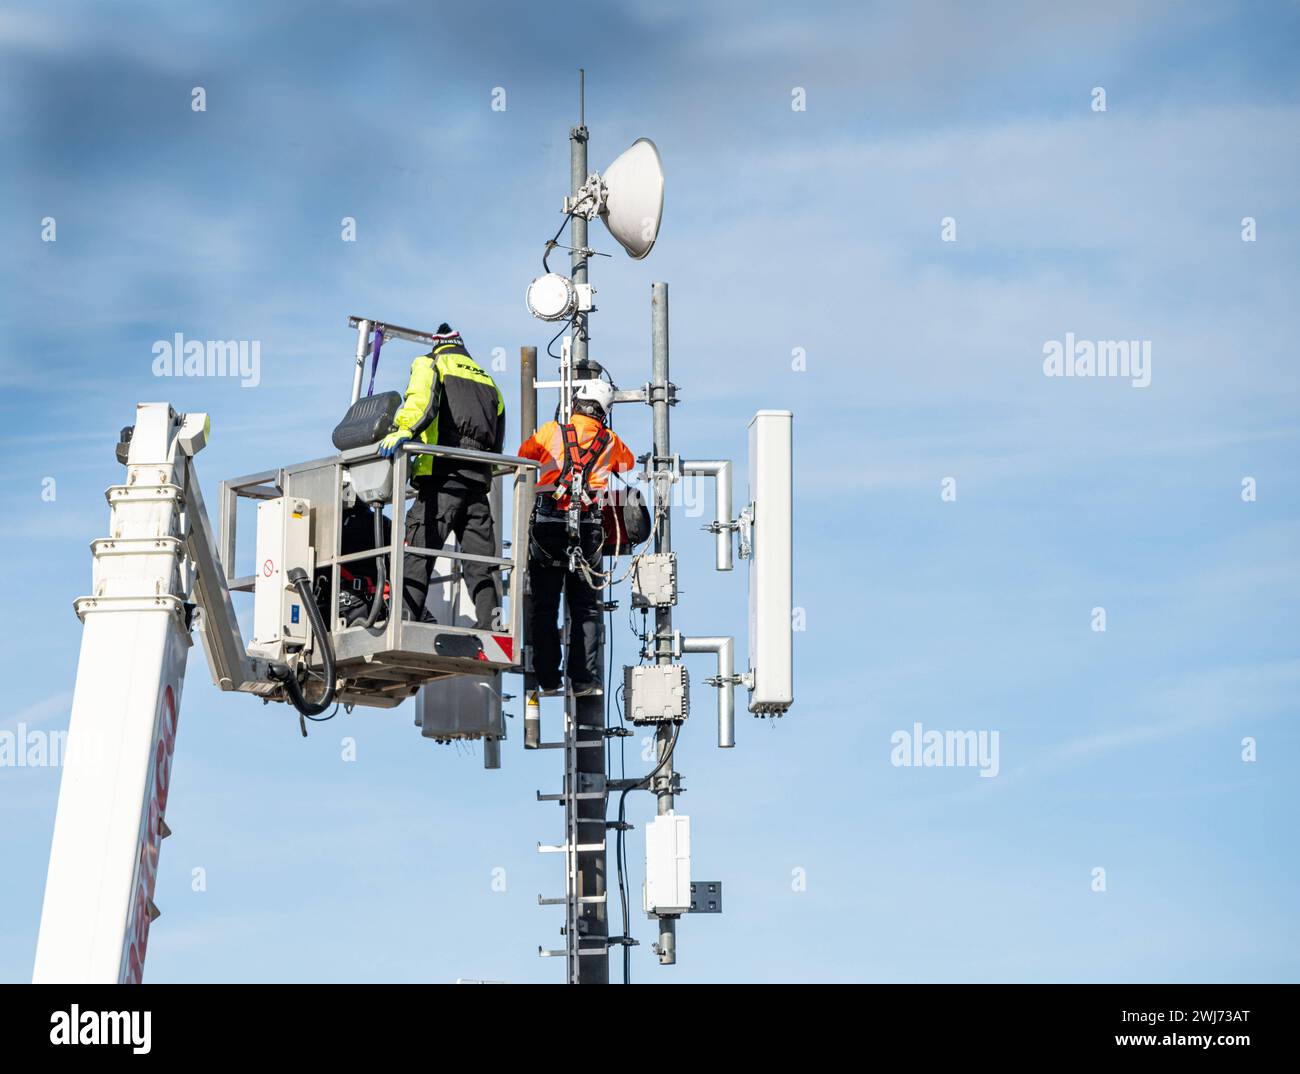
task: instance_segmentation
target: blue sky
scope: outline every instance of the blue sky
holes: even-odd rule
[[[650,281],[671,284],[674,448],[692,456],[745,458],[745,421],[761,406],[795,411],[796,485],[796,706],[783,721],[740,721],[735,751],[717,751],[707,699],[677,748],[699,877],[724,881],[726,913],[682,922],[677,967],[656,966],[651,923],[633,911],[635,980],[1296,980],[1300,975],[1300,875],[1295,860],[1300,512],[1296,375],[1300,9],[1294,4],[888,5],[651,3],[567,7],[576,34],[538,5],[17,3],[0,12],[0,401],[5,458],[0,544],[7,576],[1,728],[66,726],[81,633],[70,603],[90,585],[89,541],[105,532],[115,436],[140,399],[211,413],[214,437],[198,462],[204,482],[324,454],[350,385],[351,313],[428,327],[450,319],[484,360],[503,348],[508,404],[517,400],[517,347],[549,339],[521,301],[566,190],[577,66],[586,66],[593,168],[644,134],[658,142],[668,176],[664,225],[651,258],[598,260],[592,352],[629,386],[648,376]],[[420,740],[409,710],[356,712],[301,739],[291,713],[216,691],[196,650],[186,682],[147,980],[560,980],[563,967],[534,953],[559,943],[560,913],[535,901],[563,890],[558,859],[532,850],[561,836],[558,811],[533,799],[559,782],[555,754],[524,754],[517,719],[499,772],[483,772],[480,756]],[[0,980],[29,978],[57,795],[57,769],[0,768]],[[682,518],[683,631],[745,635],[745,577],[714,574],[710,539]],[[262,341],[261,384],[155,378],[152,345],[175,335]],[[891,765],[891,735],[915,725],[999,732],[1000,773]],[[1151,341],[1152,383],[1043,376],[1043,346],[1066,337]],[[390,348],[380,381],[398,388],[412,349]],[[648,418],[619,411],[619,432],[645,451]],[[357,761],[340,761],[341,736],[357,739]],[[356,218],[357,242],[340,242],[341,218]],[[616,616],[617,660],[634,651]]]

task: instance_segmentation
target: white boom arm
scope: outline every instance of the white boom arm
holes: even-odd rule
[[[153,897],[161,839],[169,833],[164,821],[181,696],[195,606],[201,610],[204,641],[213,677],[224,689],[269,694],[276,686],[265,679],[265,666],[249,658],[243,645],[223,571],[218,563],[191,458],[207,442],[207,415],[178,415],[165,403],[139,404],[127,462],[126,484],[109,487],[110,535],[93,542],[93,593],[74,602],[84,627],[33,975],[34,982],[140,982],[150,923],[158,914]]]
[[[206,414],[179,415],[166,403],[139,404],[125,455],[126,482],[109,488],[110,536],[93,541],[93,591],[74,603],[84,626],[33,976],[35,982],[140,982],[151,921],[158,915],[153,899],[160,842],[169,833],[164,820],[182,688],[193,628],[200,631],[213,681],[224,691],[240,691],[279,701],[292,700],[279,660],[307,660],[301,595],[285,598],[296,570],[312,574],[316,560],[309,527],[320,527],[339,586],[339,512],[325,507],[330,491],[369,462],[368,455],[334,457],[255,476],[259,492],[267,481],[286,486],[280,502],[296,520],[303,547],[262,556],[263,526],[259,525],[255,625],[261,620],[264,592],[272,628],[247,649],[234,613],[227,564],[220,560],[192,460],[209,435]],[[339,630],[341,663],[335,665],[335,635],[316,624],[326,662],[336,669],[332,689],[347,688],[341,703],[392,707],[433,681],[463,673],[480,680],[514,667],[521,604],[512,599],[509,629],[482,631],[449,623],[437,626],[391,619],[380,632],[363,626]],[[520,571],[527,555],[526,528],[536,466],[533,460],[446,448],[437,450],[515,472],[514,531],[511,558],[464,556]],[[421,723],[424,734],[440,739],[504,737],[499,698],[490,720],[459,720],[460,701],[440,692],[433,718]],[[404,498],[393,498],[393,547],[384,552],[394,567],[393,587],[401,592]],[[303,486],[322,492],[322,515],[313,517]],[[394,487],[404,488],[405,455],[395,463]],[[293,632],[292,652],[273,634]],[[314,603],[305,609],[308,621],[318,619]],[[476,707],[481,710],[483,691],[471,691]],[[440,558],[463,556],[444,548]]]

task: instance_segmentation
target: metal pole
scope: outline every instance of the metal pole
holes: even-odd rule
[[[729,571],[733,569],[732,512],[732,465],[730,460],[704,460],[690,461],[684,460],[681,465],[682,475],[709,476],[715,478],[715,521],[713,525],[715,533],[715,566],[718,571]]]
[[[580,851],[577,856],[578,892],[582,898],[600,898],[598,902],[582,902],[579,906],[579,937],[572,938],[586,948],[602,946],[609,934],[606,894],[607,856],[604,849]],[[604,697],[576,698],[576,740],[604,743]],[[602,798],[578,800],[577,809],[583,844],[605,846],[606,801]],[[586,181],[588,132],[585,126],[585,108],[580,104],[580,123],[570,131],[571,157],[571,194],[575,196]],[[574,248],[571,257],[571,277],[575,283],[587,283],[587,260],[588,222],[582,215],[571,216],[570,245]],[[576,769],[580,784],[603,782],[605,775],[605,749],[595,746],[577,748]],[[607,984],[609,979],[608,950],[577,958],[577,982]],[[587,314],[581,313],[575,319],[571,355],[574,365],[587,358]],[[598,665],[605,666],[603,637],[598,649]]]
[[[718,701],[718,744],[720,748],[733,748],[735,744],[734,733],[734,674],[734,638],[730,636],[708,636],[704,637],[681,637],[682,653],[712,653],[717,655]]]
[[[588,259],[586,250],[588,239],[588,222],[585,216],[574,214],[571,218],[570,239],[571,251],[571,279],[576,284],[588,283]],[[582,122],[570,130],[571,153],[571,193],[575,198],[588,177],[588,130]],[[588,313],[582,312],[575,315],[572,348],[572,359],[575,365],[588,358]]]
[[[356,360],[351,397],[351,403],[356,403],[360,397],[363,380],[366,359],[369,351],[369,339],[371,324],[370,320],[362,319],[357,323],[358,339],[356,353]]]
[[[502,557],[504,549],[503,518],[503,478],[493,478],[489,499],[493,523],[494,541],[493,556]],[[483,742],[484,769],[495,770],[501,768],[501,739],[485,737]],[[504,732],[504,706],[505,678],[498,672],[484,681],[499,695],[497,702],[502,712],[501,724]],[[497,573],[495,584],[497,615],[499,623],[504,607],[504,588],[501,582],[502,575]]]
[[[537,347],[525,346],[520,348],[520,432],[521,442],[531,436],[536,430],[538,397],[535,385],[537,366]]]
[[[520,442],[527,440],[537,430],[537,390],[535,385],[537,366],[537,347],[520,347]],[[528,702],[537,688],[536,676],[527,671],[523,676],[524,710],[524,748],[537,749],[541,742],[540,712],[538,707]],[[531,644],[528,629],[530,607],[526,574],[511,578],[512,599],[521,601],[523,610],[520,645],[525,647]]]
[[[666,283],[656,281],[652,286],[652,374],[650,396],[652,409],[654,493],[656,500],[655,551],[662,554],[671,551],[671,521],[672,467],[669,428],[669,363],[668,288]],[[655,643],[656,663],[667,664],[673,662],[672,645],[672,607],[660,607],[655,612]],[[658,814],[662,815],[674,810],[674,774],[672,761],[668,760],[654,782]],[[657,952],[661,965],[675,964],[676,959],[676,917],[659,918],[660,933]],[[662,762],[672,740],[673,732],[669,725],[661,725],[657,731],[657,756]]]

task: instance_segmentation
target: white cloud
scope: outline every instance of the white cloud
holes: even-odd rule
[[[65,724],[70,713],[72,697],[71,691],[63,691],[28,705],[6,721],[6,725],[12,728],[21,723],[30,728],[40,727],[51,721],[57,721],[60,725]]]

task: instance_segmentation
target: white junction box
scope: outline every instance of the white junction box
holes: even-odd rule
[[[675,552],[644,554],[637,558],[632,569],[632,606],[652,608],[674,606],[677,601],[677,573]]]
[[[687,669],[683,664],[625,666],[624,696],[627,715],[634,724],[641,725],[685,720],[689,713],[689,681]]]
[[[643,889],[643,908],[647,914],[662,916],[688,913],[691,907],[690,844],[689,816],[669,812],[659,816],[646,825],[646,878]]]
[[[305,498],[279,497],[258,502],[257,524],[253,637],[249,649],[259,655],[276,660],[283,658],[286,645],[304,645],[309,637],[307,610],[288,577],[289,570],[296,567],[302,568],[311,579],[314,569],[314,556],[310,541],[310,504]]]
[[[752,681],[748,710],[759,715],[781,715],[793,702],[792,659],[792,413],[784,410],[763,410],[756,413],[749,426],[749,509],[752,513],[752,546],[749,571],[749,659]]]

